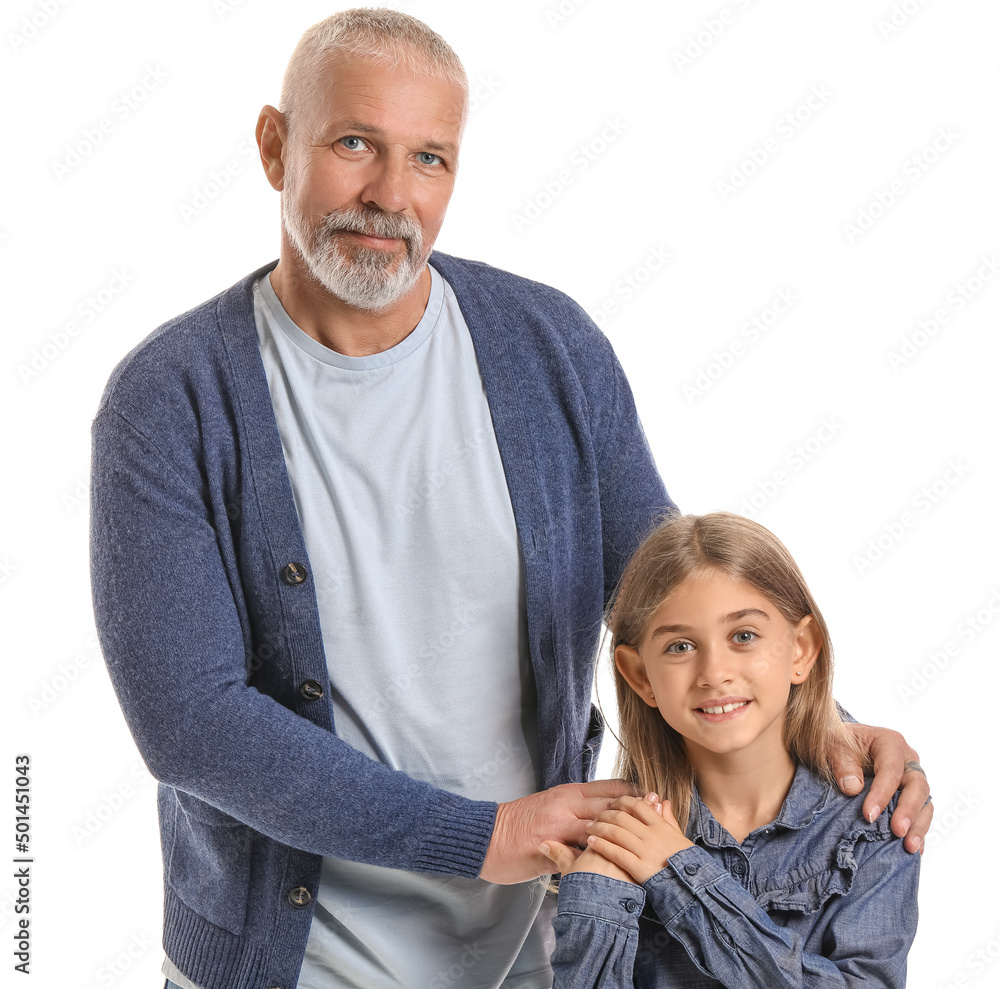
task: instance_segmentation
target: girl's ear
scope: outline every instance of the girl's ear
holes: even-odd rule
[[[616,667],[631,688],[643,702],[652,707],[657,707],[656,701],[652,694],[650,683],[647,677],[644,665],[638,652],[633,647],[626,645],[618,645],[614,651],[614,659]]]
[[[812,615],[806,615],[799,623],[796,628],[793,646],[793,661],[791,679],[792,685],[804,682],[808,677],[818,657],[822,644],[822,639],[819,628]]]

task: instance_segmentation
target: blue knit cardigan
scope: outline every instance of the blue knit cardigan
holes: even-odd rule
[[[391,867],[476,877],[493,830],[496,805],[445,792],[364,757],[336,737],[327,666],[358,659],[324,655],[316,599],[257,341],[251,286],[274,262],[207,302],[159,328],[124,359],[111,376],[93,425],[92,574],[97,630],[113,684],[141,755],[157,781],[165,884],[164,946],[171,959],[203,989],[294,987],[307,940],[322,855]],[[555,290],[484,265],[435,253],[430,261],[453,286],[474,342],[513,507],[525,572],[530,654],[538,690],[538,723],[544,786],[587,779],[601,735],[590,703],[593,658],[604,604],[637,542],[670,502],[655,469],[626,380],[608,342],[576,304]]]

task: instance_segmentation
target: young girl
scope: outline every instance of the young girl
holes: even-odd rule
[[[620,799],[589,826],[588,846],[581,854],[552,840],[543,846],[562,873],[553,962],[556,989],[640,987],[896,987],[905,985],[906,955],[915,933],[919,856],[907,853],[889,829],[890,805],[870,824],[861,819],[862,796],[844,797],[828,777],[828,751],[844,734],[831,690],[832,652],[825,623],[796,565],[783,545],[763,527],[738,515],[674,516],[652,533],[629,563],[607,620],[612,635],[623,748],[617,771],[648,797]]]

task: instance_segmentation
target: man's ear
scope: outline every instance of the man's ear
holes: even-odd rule
[[[256,138],[262,164],[268,181],[275,190],[282,191],[284,183],[285,169],[284,156],[287,152],[288,131],[284,115],[273,106],[265,105],[260,112],[256,129]]]
[[[818,657],[822,644],[822,638],[818,625],[812,615],[806,615],[799,623],[796,628],[793,646],[793,662],[791,676],[791,684],[803,683],[807,679]]]
[[[646,674],[645,667],[639,654],[633,647],[624,644],[616,647],[614,651],[614,659],[616,667],[631,688],[643,702],[652,707],[657,707],[656,701],[652,693],[650,683]]]

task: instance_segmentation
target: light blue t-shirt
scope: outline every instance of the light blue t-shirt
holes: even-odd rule
[[[319,602],[337,734],[361,752],[411,776],[471,798],[504,801],[538,790],[537,706],[528,650],[523,575],[512,508],[471,338],[453,292],[433,268],[428,304],[419,325],[395,347],[371,356],[349,357],[324,347],[293,324],[265,276],[254,291],[259,343]],[[538,884],[504,887],[459,877],[418,874],[326,858],[298,989],[331,989],[343,986],[481,989],[548,986],[551,904],[538,916],[544,894]]]

